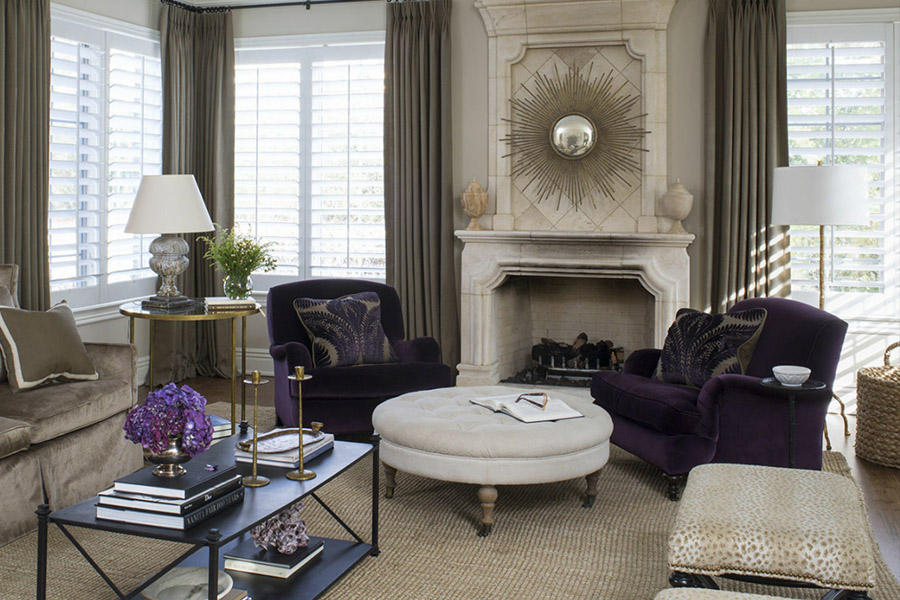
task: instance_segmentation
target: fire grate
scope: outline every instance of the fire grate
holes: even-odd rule
[[[588,386],[592,375],[599,370],[620,370],[624,360],[624,348],[615,346],[610,340],[601,340],[595,343],[590,343],[586,334],[582,332],[572,344],[560,342],[547,338],[542,338],[541,343],[532,347],[532,358],[535,364],[502,382],[507,383],[518,383],[551,385]]]

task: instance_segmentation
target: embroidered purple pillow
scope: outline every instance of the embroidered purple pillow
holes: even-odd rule
[[[658,378],[665,382],[701,387],[713,376],[729,373],[745,374],[766,318],[766,309],[755,308],[723,314],[711,314],[689,309],[682,309],[677,312],[675,321],[669,328],[660,359]]]
[[[312,353],[313,363],[316,368],[394,362],[398,360],[381,324],[380,300],[376,292],[364,292],[335,299],[296,298],[293,306],[312,342]]]

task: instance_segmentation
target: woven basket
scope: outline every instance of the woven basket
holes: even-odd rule
[[[890,352],[900,347],[900,341],[887,347],[884,356],[884,366],[863,368],[858,371],[857,380],[857,423],[855,448],[857,456],[872,462],[892,467],[900,468],[900,367],[890,367]]]

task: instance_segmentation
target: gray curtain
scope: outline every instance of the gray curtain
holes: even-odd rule
[[[385,202],[387,257],[387,283],[396,288],[401,299],[408,337],[432,336],[440,343],[443,362],[455,367],[459,360],[459,334],[454,256],[452,175],[451,170],[450,19],[451,0],[395,2],[387,4],[385,63]]]
[[[744,297],[785,296],[790,292],[789,245],[786,228],[771,226],[773,168],[787,165],[786,30],[784,0],[709,0],[707,39],[707,163],[706,194],[709,204],[706,217],[708,285],[705,299],[713,311],[722,312]]]
[[[225,228],[233,227],[234,195],[234,38],[231,11],[204,13],[164,4],[160,23],[163,85],[163,172],[167,174],[193,174],[214,222]],[[231,376],[231,323],[226,320],[207,323],[158,323],[154,356],[154,382],[177,381],[197,375]],[[189,297],[224,296],[221,277],[203,256],[206,247],[194,234],[185,234],[190,247],[190,264],[182,278],[181,291]]]
[[[0,262],[20,265],[19,297],[21,307],[29,309],[45,309],[50,305],[48,220],[49,210],[49,127],[50,63],[50,0],[4,0],[0,6],[0,196]]]

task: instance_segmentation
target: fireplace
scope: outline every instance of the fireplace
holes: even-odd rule
[[[458,385],[493,384],[531,365],[531,347],[545,338],[571,343],[583,331],[592,339],[612,340],[627,353],[637,349],[661,344],[678,308],[687,306],[689,299],[687,246],[694,236],[665,234],[489,231],[457,231],[457,236],[465,242],[462,259],[461,350]]]
[[[684,233],[658,202],[668,187],[666,137],[666,27],[675,0],[477,0],[488,36],[488,190],[491,196],[483,221],[490,230],[455,232],[464,244],[461,267],[461,357],[458,385],[495,384],[531,363],[530,348],[543,337],[571,343],[579,333],[613,342],[627,353],[642,347],[661,345],[678,308],[689,305],[689,261],[686,249],[695,236]],[[557,126],[565,119],[581,115],[576,108],[587,93],[592,102],[599,96],[588,92],[604,77],[616,91],[636,99],[626,120],[641,124],[643,152],[596,131],[615,162],[635,160],[640,167],[616,176],[614,185],[601,185],[592,179],[591,146],[577,156],[555,143]],[[580,87],[565,93],[565,107],[543,92],[550,88],[564,90],[573,73],[583,80]],[[533,172],[513,161],[516,154],[535,158]],[[573,179],[590,182],[590,193],[571,184]],[[545,152],[544,142],[565,161]]]

